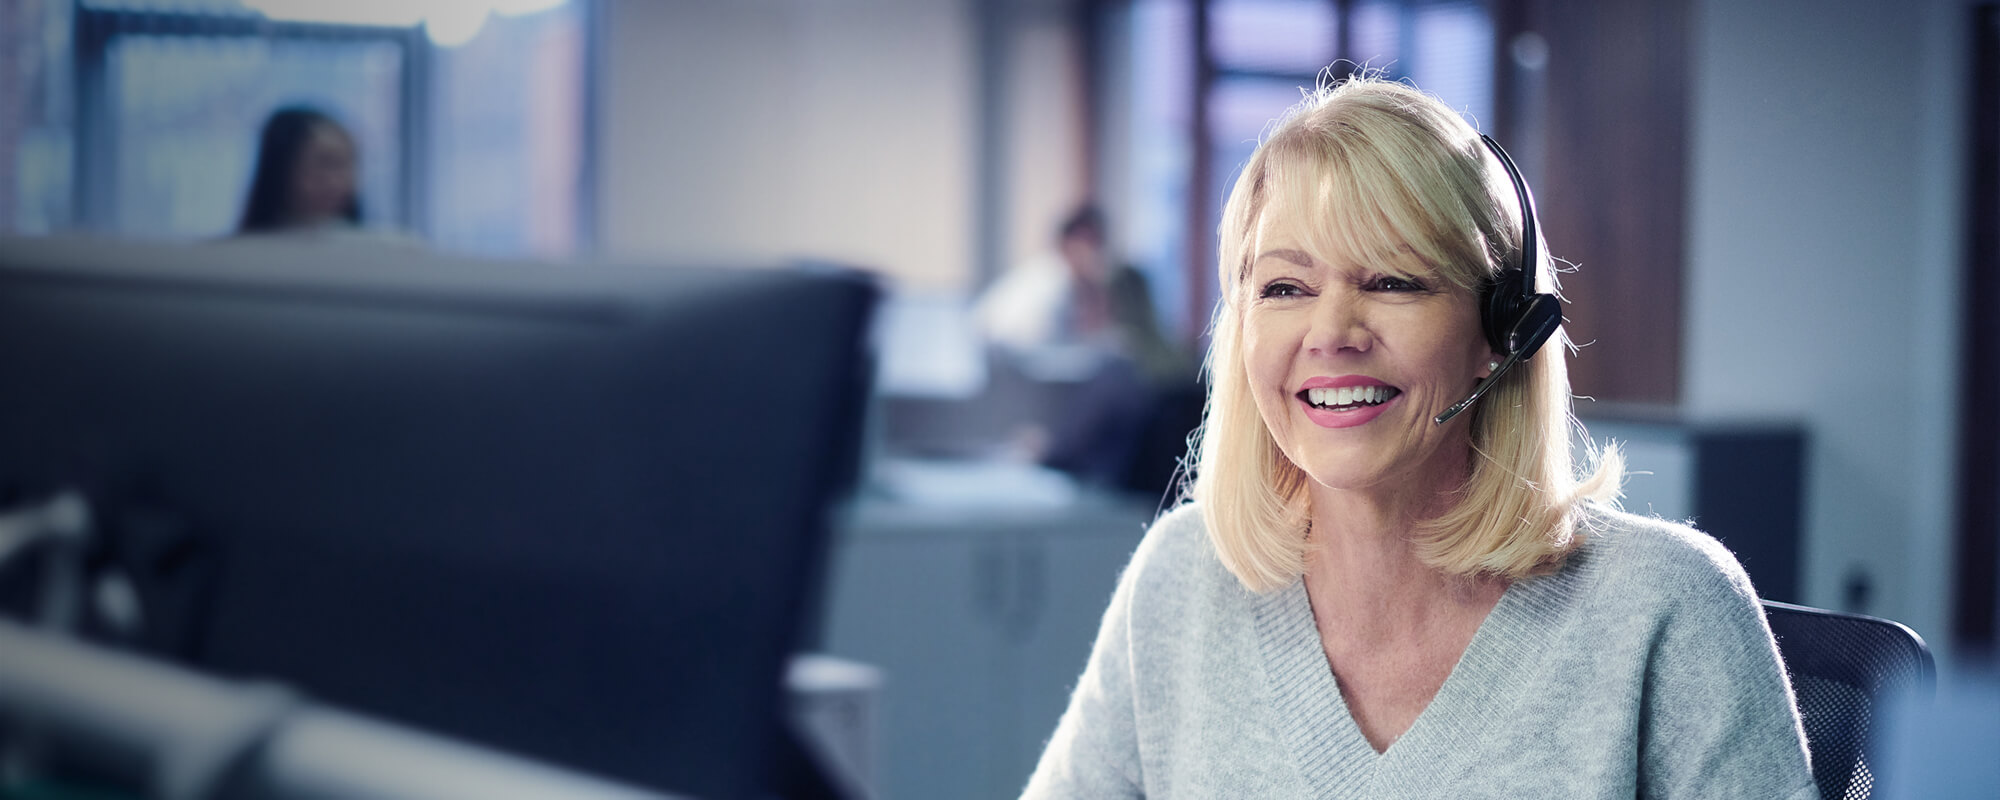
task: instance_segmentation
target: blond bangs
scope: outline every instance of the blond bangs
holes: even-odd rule
[[[1420,180],[1437,181],[1440,177],[1479,180],[1483,148],[1477,153],[1457,153],[1432,164],[1399,163],[1383,148],[1359,142],[1361,125],[1378,121],[1351,118],[1389,115],[1371,107],[1351,110],[1342,125],[1285,127],[1266,145],[1267,153],[1260,164],[1268,196],[1256,211],[1260,213],[1277,203],[1298,211],[1292,216],[1319,222],[1291,232],[1310,255],[1328,263],[1365,265],[1369,269],[1406,278],[1440,277],[1465,290],[1477,292],[1504,254],[1518,250],[1510,215],[1493,204],[1444,204],[1443,208],[1410,191]],[[1410,269],[1409,256],[1422,264],[1424,273]],[[1498,248],[1486,246],[1498,238]]]

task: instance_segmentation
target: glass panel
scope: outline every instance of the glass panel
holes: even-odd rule
[[[1482,5],[1476,2],[1452,2],[1419,7],[1414,14],[1415,35],[1418,45],[1408,59],[1408,74],[1420,87],[1438,96],[1478,126],[1492,126],[1494,35],[1491,19]]]
[[[12,68],[0,68],[0,231],[29,234],[46,233],[70,226],[73,212],[73,85],[70,73],[72,58],[72,15],[69,0],[29,0],[0,3],[0,63]]]
[[[1288,109],[1302,99],[1302,88],[1296,81],[1258,78],[1228,78],[1216,81],[1210,96],[1209,125],[1211,136],[1214,173],[1218,180],[1208,199],[1212,206],[1210,219],[1219,220],[1227,194],[1267,128]]]
[[[1217,160],[1218,170],[1232,170],[1248,158],[1263,131],[1286,110],[1301,101],[1304,87],[1295,80],[1242,77],[1221,78],[1216,82],[1210,95],[1209,126],[1218,154],[1241,152],[1241,157]]]
[[[114,138],[113,189],[116,198],[111,230],[126,234],[183,238],[228,234],[240,218],[264,118],[281,105],[303,104],[322,109],[343,122],[357,142],[364,225],[398,225],[405,219],[400,203],[401,169],[399,148],[402,47],[392,42],[284,40],[208,37],[119,36],[107,54],[112,133]]]
[[[1182,337],[1208,320],[1190,320],[1185,246],[1192,148],[1187,135],[1193,90],[1191,6],[1187,0],[1139,0],[1132,5],[1129,18],[1131,71],[1130,147],[1112,151],[1129,162],[1127,174],[1128,220],[1114,221],[1114,229],[1125,228],[1127,254],[1148,279],[1162,327],[1170,337]]]
[[[493,16],[473,40],[460,47],[439,49],[435,61],[437,107],[433,121],[431,224],[434,242],[442,247],[489,254],[530,253],[557,256],[573,252],[582,244],[576,212],[582,187],[584,52],[585,27],[580,2],[520,17]]]
[[[1352,8],[1351,52],[1342,54],[1341,57],[1369,67],[1384,69],[1392,75],[1401,75],[1402,64],[1398,62],[1404,55],[1403,38],[1403,24],[1404,4],[1393,0],[1359,0]]]
[[[1210,47],[1216,63],[1221,69],[1287,74],[1315,75],[1335,59],[1337,20],[1332,0],[1217,0],[1210,8]]]

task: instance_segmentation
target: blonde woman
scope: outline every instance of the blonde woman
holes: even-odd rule
[[[1230,193],[1220,230],[1221,305],[1213,328],[1210,396],[1190,502],[1164,515],[1146,536],[1116,589],[1088,664],[1024,795],[1033,798],[1191,797],[1440,798],[1487,797],[1792,799],[1817,797],[1796,707],[1769,630],[1742,567],[1714,539],[1686,527],[1620,513],[1613,504],[1623,464],[1613,450],[1583,468],[1571,461],[1572,412],[1556,301],[1551,268],[1537,245],[1530,198],[1503,155],[1443,103],[1408,86],[1365,75],[1314,91],[1265,137]]]

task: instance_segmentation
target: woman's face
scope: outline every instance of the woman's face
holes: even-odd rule
[[[1320,221],[1301,218],[1282,206],[1272,206],[1260,218],[1251,243],[1252,266],[1242,290],[1242,347],[1249,382],[1258,410],[1281,450],[1316,482],[1333,489],[1445,490],[1462,482],[1470,457],[1469,414],[1437,426],[1432,418],[1463,397],[1488,370],[1492,355],[1481,333],[1475,295],[1444,280],[1406,248],[1372,263],[1331,263],[1309,253],[1296,231]]]
[[[313,126],[295,165],[291,203],[293,224],[316,224],[340,217],[356,192],[355,163],[356,159],[353,144],[345,133],[330,125],[319,124]]]

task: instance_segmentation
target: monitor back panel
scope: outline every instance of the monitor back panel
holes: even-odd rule
[[[121,634],[143,646],[231,677],[278,679],[331,702],[646,785],[715,797],[746,796],[767,770],[781,672],[822,569],[827,507],[852,469],[865,384],[861,339],[875,290],[853,275],[777,270],[650,269],[479,264],[411,253],[306,251],[247,245],[139,249],[87,243],[9,245],[0,262],[0,497],[30,498],[61,488],[83,489],[101,518],[97,568],[122,570],[141,591],[142,627]]]

